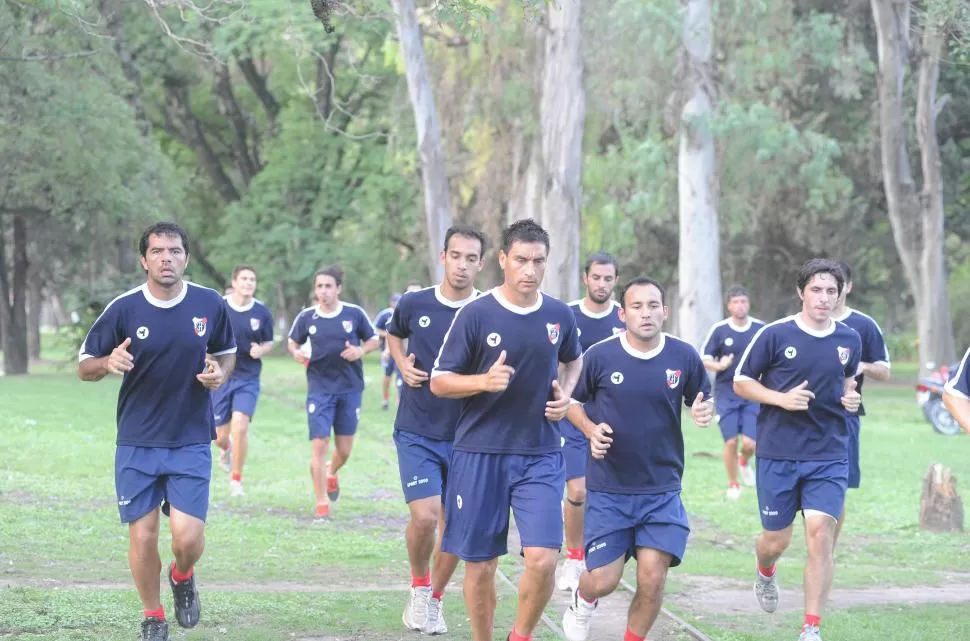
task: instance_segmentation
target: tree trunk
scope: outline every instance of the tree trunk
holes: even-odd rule
[[[964,531],[964,512],[961,499],[956,489],[956,478],[952,476],[951,471],[940,464],[932,464],[929,469],[924,479],[920,502],[919,523],[920,529],[936,532]]]
[[[423,186],[426,221],[428,232],[428,259],[429,271],[436,283],[443,278],[443,268],[440,264],[439,255],[447,229],[452,225],[452,207],[443,155],[440,126],[427,63],[424,53],[421,31],[413,0],[390,0],[395,13],[397,31],[405,63],[408,89],[416,125],[420,170]]]
[[[919,341],[920,374],[924,375],[935,366],[950,362],[955,358],[944,261],[942,187],[939,150],[936,138],[936,85],[939,71],[938,64],[945,37],[935,24],[926,25],[920,60],[917,99],[917,127],[924,179],[921,198],[911,172],[905,123],[904,86],[906,70],[909,63],[911,6],[909,0],[870,0],[877,33],[881,158],[888,213],[898,254],[915,302]]]
[[[40,331],[43,305],[43,277],[36,265],[32,263],[28,269],[26,300],[26,313],[27,347],[29,360],[39,360],[41,356],[41,335]]]
[[[582,202],[582,143],[585,120],[585,92],[583,82],[582,37],[581,24],[583,0],[563,0],[548,4],[540,102],[541,160],[544,177],[541,187],[541,222],[550,235],[551,248],[543,288],[551,295],[568,300],[579,298],[580,250],[580,221]]]
[[[27,252],[27,224],[25,214],[15,212],[12,216],[13,226],[13,256],[11,277],[3,283],[2,292],[7,310],[7,322],[5,329],[3,356],[4,371],[6,375],[20,375],[28,373],[27,327],[26,308],[27,271],[28,267]]]
[[[714,142],[711,131],[713,82],[711,72],[713,38],[710,0],[681,0],[685,11],[683,41],[686,57],[683,95],[686,100],[681,111],[678,168],[679,218],[679,257],[678,285],[679,295],[678,332],[683,339],[698,347],[708,329],[721,317],[721,288],[719,264],[719,223],[717,211]]]

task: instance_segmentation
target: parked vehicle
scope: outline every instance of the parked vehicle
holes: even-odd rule
[[[961,429],[944,405],[943,400],[944,387],[952,373],[956,372],[959,362],[948,366],[942,366],[923,378],[919,379],[916,386],[917,400],[923,411],[924,415],[935,431],[943,435],[952,436],[959,434]]]

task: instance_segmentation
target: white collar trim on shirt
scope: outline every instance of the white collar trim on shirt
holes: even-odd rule
[[[457,309],[462,307],[469,302],[478,296],[479,292],[473,288],[472,293],[464,299],[456,301],[447,299],[441,292],[440,284],[433,286],[434,294],[439,303],[448,307]]]
[[[182,288],[180,292],[175,298],[168,300],[159,299],[152,295],[146,282],[141,288],[142,293],[149,304],[159,308],[171,308],[177,305],[184,300],[187,294],[189,283],[183,279],[182,284]]]
[[[731,318],[726,319],[726,325],[731,329],[739,333],[743,333],[748,331],[752,326],[752,320],[750,316],[747,319],[745,324],[741,326],[738,326],[733,323]]]
[[[500,287],[495,287],[490,291],[498,303],[507,310],[520,315],[526,315],[534,312],[541,308],[543,301],[543,296],[541,292],[537,292],[537,301],[531,307],[521,307],[513,304],[505,298],[501,291]]]
[[[632,347],[628,340],[626,331],[618,335],[622,347],[629,355],[642,360],[648,360],[654,358],[662,352],[665,346],[666,336],[663,332],[660,335],[660,341],[657,347],[647,352],[643,352]]]
[[[224,298],[230,308],[237,312],[246,312],[252,310],[254,306],[255,302],[255,298],[251,298],[249,302],[242,306],[237,306],[233,304],[231,295],[225,295]]]
[[[587,308],[586,304],[587,298],[579,299],[578,306],[581,313],[585,316],[592,319],[601,319],[606,317],[613,313],[618,304],[614,301],[609,301],[608,307],[604,310],[600,312],[595,312]]]
[[[853,312],[854,310],[846,305],[844,313],[838,317],[832,316],[833,320],[841,322],[846,320]]]
[[[324,313],[322,309],[319,304],[315,305],[313,308],[313,316],[319,318],[330,319],[335,318],[340,315],[343,310],[344,305],[340,301],[337,306],[333,312],[328,313]]]
[[[830,324],[825,330],[816,330],[809,327],[803,322],[799,314],[793,315],[793,319],[797,327],[807,334],[814,337],[821,338],[827,337],[835,331],[837,323],[834,319],[830,319]]]

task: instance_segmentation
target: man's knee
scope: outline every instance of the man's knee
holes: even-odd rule
[[[491,560],[473,562],[469,561],[465,563],[465,573],[466,579],[472,580],[474,585],[480,580],[487,580],[495,574],[497,569],[498,559],[489,559]]]
[[[756,442],[750,438],[745,436],[742,440],[742,449],[743,453],[747,456],[751,456],[755,452],[756,446]]]
[[[610,594],[616,590],[622,577],[624,564],[618,561],[609,564],[589,571],[583,578],[582,582],[584,595],[591,597],[597,597]]]
[[[423,534],[432,534],[439,523],[440,503],[437,496],[430,499],[419,499],[409,504],[410,512],[410,520],[413,527],[419,532]]]
[[[238,434],[248,432],[250,421],[250,417],[246,414],[242,412],[233,412],[231,423],[231,432]]]
[[[792,538],[792,528],[789,527],[784,530],[776,531],[764,531],[761,536],[761,546],[763,551],[771,556],[780,556],[790,545]]]
[[[638,564],[637,569],[637,590],[648,596],[662,594],[667,575],[668,565],[658,562],[645,563]]]
[[[525,556],[525,562],[527,570],[544,575],[554,575],[557,566],[558,554],[556,550],[544,548],[526,548],[524,552]]]
[[[725,448],[732,449],[736,449],[737,447],[737,437],[733,437],[728,439],[725,442]]]
[[[567,497],[566,499],[568,504],[578,508],[583,507],[587,497],[587,492],[584,484],[580,485],[571,485],[567,486]]]
[[[131,546],[137,549],[152,549],[156,548],[159,537],[159,528],[157,520],[153,523],[149,521],[138,521],[132,524],[129,529],[129,537]]]
[[[807,547],[810,554],[820,554],[831,553],[834,539],[837,521],[826,515],[814,515],[806,518],[805,528],[806,542]]]

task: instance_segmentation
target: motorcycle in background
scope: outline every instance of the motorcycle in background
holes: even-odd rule
[[[962,430],[943,404],[944,385],[948,382],[950,375],[958,370],[959,362],[948,366],[942,366],[931,372],[928,376],[919,379],[916,386],[917,400],[923,411],[924,415],[935,431],[943,435],[952,436],[959,434]]]

